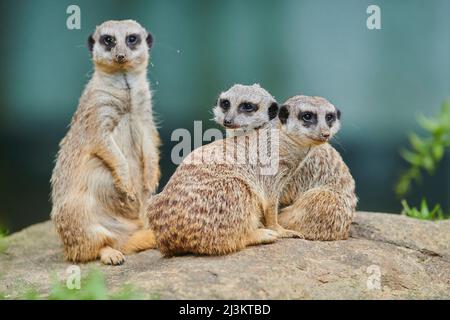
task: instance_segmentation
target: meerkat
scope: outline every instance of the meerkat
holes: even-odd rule
[[[300,232],[307,240],[344,240],[348,238],[350,226],[355,214],[357,202],[354,179],[339,153],[328,143],[321,143],[329,140],[334,134],[333,132],[340,128],[341,112],[323,98],[317,97],[312,99],[297,96],[288,100],[286,104],[299,104],[303,106],[304,110],[300,116],[303,126],[309,128],[322,127],[322,135],[318,138],[321,145],[313,149],[304,161],[299,167],[297,172],[285,187],[280,198],[281,211],[278,218],[281,226]],[[283,117],[279,117],[282,122]]]
[[[292,103],[281,108],[280,113],[284,118],[277,128],[264,128],[250,132],[246,135],[236,136],[217,141],[196,149],[184,159],[161,193],[150,199],[147,210],[147,227],[152,229],[156,235],[158,249],[166,256],[189,253],[213,255],[228,254],[242,249],[247,246],[273,242],[280,238],[289,237],[303,238],[302,234],[282,227],[278,223],[277,219],[280,194],[286,182],[290,180],[292,175],[311,149],[323,142],[322,137],[324,120],[318,126],[304,127],[298,115],[305,111],[302,104]],[[273,174],[262,175],[258,162],[253,160],[262,152],[251,149],[252,142],[265,140],[268,132],[277,133],[278,139],[269,140],[278,146],[277,161],[277,171]],[[274,99],[263,99],[264,106],[259,105],[257,100],[246,97],[242,100],[237,97],[230,100],[230,108],[234,108],[244,102],[254,104],[260,109],[268,110]],[[244,154],[248,157],[246,162],[235,162],[236,158]],[[331,136],[337,131],[336,127],[329,129]]]
[[[88,40],[88,45],[95,68],[93,75],[83,93],[66,135],[62,140],[51,179],[52,191],[51,196],[53,205],[51,216],[63,244],[66,259],[75,262],[84,262],[100,258],[103,263],[115,265],[124,263],[124,254],[155,247],[154,233],[144,229],[140,216],[143,212],[145,199],[155,192],[159,181],[159,150],[160,140],[153,118],[151,96],[146,73],[153,37],[141,25],[131,19],[122,21],[108,21],[98,26]]]
[[[256,130],[277,123],[278,105],[272,95],[258,84],[249,85],[235,84],[228,90],[220,94],[216,105],[213,109],[214,121],[227,129],[227,137],[243,134],[251,130]]]
[[[337,151],[328,143],[323,143],[312,150],[298,168],[297,172],[287,184],[280,197],[281,212],[278,218],[282,227],[300,232],[307,240],[340,240],[347,239],[350,226],[355,214],[357,199],[355,192],[355,182],[348,168]],[[328,127],[340,127],[341,112],[333,106],[329,106],[329,102],[318,97],[308,98],[297,96],[298,103],[303,103],[310,108],[308,112],[302,115],[302,121],[306,127],[317,126],[319,119],[324,119]],[[258,116],[253,119],[253,114],[248,114],[244,119],[232,116],[238,113],[230,107],[220,108],[220,103],[214,108],[215,120],[218,124],[227,128],[224,122],[224,114],[230,117],[233,131],[239,134],[241,127],[248,129],[255,129],[273,122],[270,118]],[[330,140],[327,136],[329,130],[325,130],[323,139]],[[268,110],[259,110],[260,114],[267,114]],[[295,97],[285,103],[290,104]],[[235,90],[237,95],[241,93]]]

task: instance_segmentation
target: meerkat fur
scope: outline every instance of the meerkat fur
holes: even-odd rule
[[[75,262],[84,262],[100,258],[103,263],[116,265],[124,262],[124,254],[155,247],[154,233],[143,229],[141,217],[145,200],[156,190],[160,176],[159,165],[159,136],[153,120],[151,94],[146,74],[149,57],[149,50],[152,44],[152,35],[136,22],[131,20],[105,22],[96,28],[88,43],[95,69],[94,73],[83,93],[68,132],[61,142],[51,180],[52,190],[52,208],[51,217],[62,240],[66,259]]]
[[[254,130],[245,135],[236,136],[217,141],[197,149],[185,158],[161,193],[150,199],[147,210],[147,227],[152,229],[156,235],[158,249],[166,256],[189,253],[215,255],[225,254],[241,250],[247,246],[273,242],[282,237],[304,237],[301,233],[286,229],[279,225],[277,219],[280,194],[286,182],[291,179],[297,168],[313,147],[320,144],[319,139],[321,132],[319,127],[307,128],[301,125],[297,116],[303,105],[288,106],[292,115],[275,129],[266,127],[259,130]],[[278,132],[278,170],[273,175],[262,175],[259,167],[251,158],[257,156],[257,152],[249,152],[251,143],[260,137],[266,139],[266,132]],[[246,154],[250,159],[244,163],[233,163],[237,156]],[[228,160],[219,162],[219,158]]]
[[[285,228],[298,231],[310,240],[339,240],[348,238],[348,231],[356,209],[357,199],[355,192],[355,183],[348,168],[337,151],[328,143],[324,143],[312,149],[292,179],[286,186],[280,198],[281,213],[279,217],[280,224]],[[244,123],[239,118],[231,117],[234,132],[244,132],[238,130],[243,126],[247,129],[255,129],[265,125],[264,122],[273,126],[273,120],[259,116],[252,121],[254,114],[248,113]],[[214,114],[218,116],[213,119],[220,125],[226,127],[224,123],[224,115],[232,115],[238,113],[232,109],[237,109],[238,104],[233,104],[228,108],[220,107],[223,98],[221,94],[218,104],[214,109]],[[321,119],[326,119],[323,114],[335,109],[331,106],[327,108],[329,101],[316,97],[307,99],[311,103],[310,110],[313,114],[322,113]],[[325,125],[325,136],[330,126],[336,126],[339,130],[341,113],[338,109],[335,120]],[[231,95],[239,101],[240,92],[232,88],[225,94],[233,93],[239,97]],[[289,103],[302,103],[302,97],[298,96],[289,100]],[[263,114],[265,111],[260,109]]]

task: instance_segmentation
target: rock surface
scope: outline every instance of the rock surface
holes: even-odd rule
[[[397,215],[359,212],[352,226],[351,237],[345,241],[325,242],[294,239],[283,239],[274,244],[252,247],[228,256],[210,257],[185,256],[172,258],[163,258],[158,251],[152,250],[129,256],[123,266],[104,266],[97,262],[81,265],[82,274],[95,265],[104,272],[108,287],[111,291],[128,282],[147,294],[156,295],[162,299],[391,299],[450,299],[450,221],[433,222],[417,220]],[[42,294],[48,293],[51,277],[56,274],[60,279],[66,278],[66,269],[70,264],[63,260],[60,244],[50,222],[43,222],[7,237],[8,249],[0,255],[0,292],[6,292],[9,298],[18,297],[21,286],[31,285]],[[380,281],[377,287],[378,273]]]

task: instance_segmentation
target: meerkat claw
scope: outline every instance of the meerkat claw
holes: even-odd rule
[[[101,262],[107,265],[121,265],[125,262],[125,258],[122,252],[119,251],[110,247],[105,247],[107,248],[102,249],[100,253],[100,258]]]
[[[279,225],[276,225],[269,228],[277,233],[279,238],[295,238],[304,239],[305,237],[299,232],[293,230],[289,230],[284,228]]]
[[[305,239],[304,235],[299,232],[291,230],[287,230],[285,229],[281,234],[280,232],[280,237],[283,238],[290,238]]]

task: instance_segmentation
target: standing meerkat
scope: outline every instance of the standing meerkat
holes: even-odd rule
[[[289,107],[290,114],[277,129],[264,128],[252,131],[247,134],[216,141],[193,151],[177,169],[161,193],[150,199],[147,211],[148,225],[156,234],[157,246],[165,256],[188,253],[217,255],[235,252],[247,246],[272,242],[281,237],[303,237],[300,233],[285,229],[278,224],[277,219],[280,193],[310,149],[316,145],[322,132],[322,126],[308,127],[303,126],[297,115],[303,112],[302,105],[295,104]],[[270,139],[269,144],[276,143],[279,151],[276,155],[278,169],[275,174],[262,175],[259,162],[254,160],[265,150],[251,148],[252,143],[266,141],[266,132],[276,132],[278,139]],[[230,100],[230,109],[244,101],[257,105],[257,100],[239,99]],[[267,110],[274,100],[267,99],[264,106],[258,105],[258,108]],[[330,136],[338,130],[336,126],[330,131]],[[243,162],[235,161],[239,157],[246,158]]]
[[[100,258],[103,263],[116,265],[124,262],[124,254],[154,247],[155,241],[152,232],[142,229],[143,222],[140,218],[146,198],[156,190],[159,180],[159,151],[160,139],[154,123],[152,112],[151,94],[146,76],[152,37],[140,24],[131,20],[109,21],[102,23],[89,38],[88,43],[95,69],[93,76],[84,91],[72,120],[69,131],[60,143],[60,147],[51,180],[53,205],[51,216],[64,245],[65,256],[69,261],[84,262]]]
[[[337,151],[329,143],[324,143],[313,149],[299,167],[297,172],[287,184],[280,198],[280,205],[283,209],[278,217],[280,225],[288,229],[296,230],[310,240],[334,240],[347,239],[350,225],[354,217],[357,201],[355,193],[355,183],[348,168]],[[328,134],[333,126],[339,129],[341,112],[324,99],[317,97],[296,96],[286,101],[285,105],[296,104],[302,104],[305,111],[300,120],[305,127],[323,126],[324,130],[324,135],[319,142],[330,140]],[[234,134],[240,134],[241,128],[248,129],[256,129],[274,121],[260,115],[269,113],[268,109],[259,110],[260,116],[250,113],[244,118],[235,116],[237,112],[237,103],[227,108],[220,108],[220,104],[214,108],[215,121],[226,128],[224,120],[226,115],[233,125]],[[238,96],[234,99],[239,99],[240,90],[236,91],[228,90]],[[319,124],[320,119],[324,120],[325,124]]]

